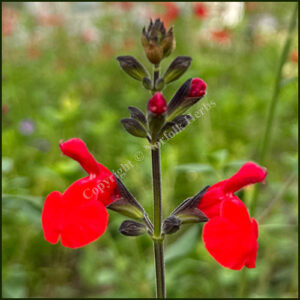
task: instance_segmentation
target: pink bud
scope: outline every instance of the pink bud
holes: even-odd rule
[[[156,92],[153,97],[149,100],[148,105],[148,111],[149,111],[157,115],[161,115],[162,114],[167,110],[167,103],[165,99],[161,93],[160,92]]]
[[[202,79],[198,78],[193,78],[188,96],[189,97],[201,97],[205,95],[206,93],[206,89],[207,85],[206,84]]]

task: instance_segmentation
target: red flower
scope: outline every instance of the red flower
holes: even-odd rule
[[[207,16],[207,11],[208,13],[206,5],[204,3],[198,2],[200,3],[195,3],[194,8],[194,12],[197,17],[201,19],[205,19]]]
[[[188,97],[201,97],[205,95],[207,86],[205,82],[202,79],[198,78],[193,78],[191,84],[191,86],[189,92]]]
[[[105,232],[108,221],[108,214],[105,207],[119,197],[116,181],[112,173],[105,167],[97,162],[89,152],[82,140],[75,138],[60,144],[60,148],[63,154],[66,155],[79,162],[82,167],[89,175],[76,181],[62,194],[57,191],[50,193],[47,197],[45,201],[42,213],[42,225],[45,239],[52,244],[56,244],[60,238],[63,246],[73,248],[81,247],[96,240]]]
[[[224,200],[229,199],[237,198],[233,193],[237,191],[247,185],[256,183],[264,181],[267,174],[266,168],[262,168],[256,164],[252,162],[246,162],[240,169],[237,173],[230,178],[222,181],[216,184],[212,185],[204,195],[201,200],[199,204],[198,208],[206,214],[210,218],[220,215],[220,205]]]
[[[253,217],[251,220],[246,207],[242,201],[236,197],[233,199],[228,199],[222,202],[220,209],[220,216],[210,219],[205,225],[203,229],[203,240],[206,248],[211,255],[223,266],[235,270],[239,270],[244,266],[251,268],[255,268],[255,264],[258,247],[257,239],[258,237],[258,226],[256,221]]]
[[[156,92],[153,97],[149,100],[148,105],[148,111],[149,111],[155,114],[160,115],[164,113],[167,109],[167,103],[165,99],[161,93],[160,92]]]
[[[230,269],[239,270],[244,266],[250,268],[254,268],[258,246],[257,242],[258,232],[257,221],[253,218],[251,220],[245,205],[234,193],[243,187],[249,184],[253,184],[264,180],[267,174],[266,169],[260,167],[253,162],[249,162],[244,164],[238,172],[230,178],[220,182],[210,187],[204,195],[199,203],[198,208],[206,214],[210,219],[205,225],[203,231],[203,240],[206,248],[211,255],[222,265]]]

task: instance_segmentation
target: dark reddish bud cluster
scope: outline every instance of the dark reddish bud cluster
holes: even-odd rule
[[[165,99],[161,93],[160,92],[156,92],[153,97],[149,100],[148,105],[148,111],[149,111],[157,115],[160,115],[167,111],[167,103]]]

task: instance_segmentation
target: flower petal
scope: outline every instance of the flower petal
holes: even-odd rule
[[[67,206],[65,211],[64,218],[64,224],[63,228],[61,232],[61,242],[63,246],[72,248],[76,248],[84,246],[94,241],[100,237],[105,231],[107,227],[108,221],[108,214],[103,204],[95,199],[79,206]]]
[[[80,139],[76,138],[72,138],[65,142],[60,143],[59,145],[61,150],[63,154],[68,156],[80,163],[80,164],[85,171],[89,174],[94,174],[98,175],[99,174],[99,170],[98,163],[93,156],[88,150],[84,142]]]
[[[256,266],[256,260],[258,248],[257,237],[258,239],[258,225],[255,219],[253,217],[252,219],[252,228],[255,239],[253,250],[252,250],[246,263],[245,264],[246,267],[251,268],[255,268]]]
[[[228,196],[224,194],[223,190],[224,186],[225,185],[227,180],[225,180],[211,186],[203,196],[199,203],[198,207],[201,211],[205,213],[205,215],[209,218],[215,217],[220,215],[220,205]]]
[[[61,192],[55,191],[48,195],[46,199],[44,204],[41,218],[42,222],[42,226],[44,234],[44,238],[50,243],[55,244],[58,242],[60,231],[62,223],[62,214],[63,202]]]
[[[96,179],[91,180],[89,176],[76,181],[62,195],[58,192],[54,192],[48,195],[44,205],[42,216],[42,225],[44,232],[45,239],[49,242],[55,244],[61,236],[61,242],[63,246],[73,248],[81,247],[99,238],[106,231],[108,220],[108,214],[102,202],[98,201],[98,193],[94,190]]]
[[[263,168],[259,166],[253,162],[247,162],[242,166],[238,172],[229,179],[227,181],[224,187],[224,192],[227,193],[233,193],[237,191],[247,185],[256,183],[264,181],[265,178],[267,174],[267,172],[266,168]]]
[[[258,247],[255,233],[246,208],[242,201],[238,199],[226,200],[220,206],[220,217],[214,217],[207,222],[203,229],[203,239],[205,246],[208,251],[215,259],[219,263],[223,266],[235,270],[240,270],[245,265],[248,267],[255,267],[256,254]]]

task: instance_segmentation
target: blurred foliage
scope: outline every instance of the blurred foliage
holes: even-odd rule
[[[102,15],[93,19],[93,29],[102,39],[93,41],[93,31],[75,32],[71,28],[81,26],[79,15],[86,8],[71,3],[73,19],[66,18],[62,24],[56,14],[46,20],[29,12],[24,3],[4,3],[16,16],[13,31],[3,27],[2,62],[3,101],[2,106],[2,249],[3,297],[152,297],[154,293],[154,268],[152,242],[146,237],[130,238],[119,235],[118,228],[123,218],[111,211],[108,231],[101,239],[81,249],[72,250],[45,242],[40,223],[41,208],[46,195],[53,190],[63,191],[75,180],[85,175],[78,164],[60,153],[57,142],[73,137],[82,138],[97,159],[111,170],[116,171],[129,161],[135,166],[123,175],[123,182],[150,213],[152,199],[150,154],[144,141],[127,135],[122,128],[119,120],[130,115],[126,107],[133,105],[145,110],[147,100],[150,96],[139,83],[121,71],[115,58],[119,55],[133,55],[150,69],[140,45],[141,28],[148,22],[136,22],[135,6],[144,6],[145,10],[162,11],[161,4],[145,3],[126,4],[108,3],[94,4],[92,10],[102,9]],[[268,105],[272,95],[275,73],[294,3],[245,3],[245,14],[237,25],[226,29],[230,33],[219,41],[211,40],[209,32],[210,10],[202,19],[193,14],[193,3],[181,3],[178,15],[164,15],[175,28],[177,46],[172,56],[162,63],[163,71],[177,54],[193,56],[191,68],[183,77],[163,90],[168,100],[186,79],[194,76],[203,78],[208,83],[208,94],[191,112],[203,111],[198,118],[162,147],[163,196],[165,216],[184,199],[196,193],[207,185],[230,176],[247,160],[257,161],[258,147],[263,133]],[[201,225],[190,226],[166,239],[166,281],[168,297],[298,297],[297,180],[298,93],[296,52],[298,43],[296,32],[292,44],[293,57],[284,65],[284,80],[274,125],[270,148],[265,165],[269,169],[266,184],[261,186],[255,218],[260,222],[260,216],[269,208],[261,223],[257,267],[239,272],[226,269],[217,264],[204,248],[201,237]],[[250,201],[253,188],[249,186],[238,194],[246,203]],[[265,32],[258,25],[267,17],[267,28],[275,22],[276,26]]]

